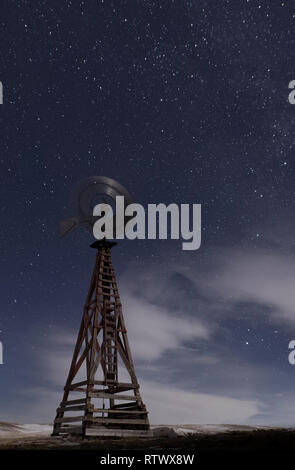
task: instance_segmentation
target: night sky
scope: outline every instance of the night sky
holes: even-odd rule
[[[226,423],[294,425],[295,368],[288,363],[288,342],[295,338],[295,312],[294,161],[295,107],[288,102],[288,83],[295,78],[294,55],[295,6],[291,1],[222,0],[200,1],[171,0],[65,1],[16,1],[2,2],[0,10],[1,35],[0,76],[4,91],[4,103],[0,107],[1,131],[0,213],[1,217],[1,288],[0,337],[4,352],[4,365],[0,365],[0,421],[51,422],[61,398],[94,262],[93,237],[81,228],[62,240],[58,236],[59,220],[73,215],[69,197],[77,182],[88,176],[99,175],[115,178],[128,189],[138,203],[202,203],[202,245],[198,251],[182,252],[181,241],[122,241],[112,250],[130,343],[142,392],[153,423]]]

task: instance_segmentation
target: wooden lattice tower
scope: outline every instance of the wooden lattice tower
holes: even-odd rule
[[[54,423],[53,435],[76,433],[84,435],[147,435],[149,428],[148,413],[142,401],[132,359],[127,336],[118,289],[111,257],[111,247],[117,243],[102,240],[94,243],[92,247],[98,249],[95,265],[85,306],[79,333],[69,373],[64,390],[64,395],[56,416]],[[128,372],[129,381],[119,381],[119,359],[123,370]],[[77,382],[77,376],[81,376],[84,369],[84,380]]]

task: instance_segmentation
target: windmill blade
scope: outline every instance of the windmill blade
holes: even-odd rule
[[[60,223],[60,237],[63,237],[72,232],[77,226],[82,225],[91,233],[93,233],[93,226],[95,222],[99,217],[93,217],[93,208],[99,203],[106,203],[107,199],[115,202],[117,196],[123,196],[125,207],[134,202],[130,193],[119,183],[111,178],[100,176],[91,176],[93,177],[86,178],[79,183],[72,194],[72,202],[75,213],[75,216],[64,220]],[[116,219],[114,216],[113,223],[114,230],[116,226]],[[126,226],[126,217],[124,223]]]
[[[79,220],[75,217],[71,217],[73,218],[68,218],[61,221],[59,227],[59,234],[60,238],[62,238],[73,231],[79,224]]]
[[[90,218],[93,214],[93,209],[96,204],[98,199],[102,202],[108,198],[115,202],[116,196],[123,196],[125,201],[125,206],[133,203],[133,199],[131,195],[122,185],[112,178],[100,176],[92,176],[81,181],[77,186],[72,196],[75,213],[79,220],[85,220]],[[92,234],[93,223],[89,222],[89,223],[84,224]]]

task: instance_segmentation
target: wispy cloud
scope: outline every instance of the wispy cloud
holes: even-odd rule
[[[295,291],[294,287],[295,271],[295,258],[289,255],[277,254],[264,250],[231,250],[225,251],[216,256],[215,266],[211,270],[196,278],[193,272],[187,273],[192,282],[194,282],[205,296],[214,298],[215,300],[219,299],[222,305],[226,305],[225,313],[234,310],[234,306],[241,302],[252,302],[265,307],[265,309],[276,322],[283,324],[295,322]]]
[[[166,351],[172,349],[176,349],[186,342],[201,339],[208,340],[210,335],[209,328],[201,321],[188,315],[180,317],[164,308],[152,304],[143,299],[138,299],[132,295],[124,295],[124,308],[128,313],[126,316],[126,321],[134,355],[138,360],[151,361],[158,359]]]
[[[155,424],[200,424],[213,423],[217,424],[228,423],[246,423],[260,411],[262,405],[258,401],[237,399],[218,394],[200,393],[192,392],[173,386],[162,386],[158,383],[148,382],[143,381],[144,398],[149,403],[151,412],[151,421]]]
[[[252,303],[265,308],[264,312],[269,314],[275,322],[285,325],[295,322],[295,291],[294,287],[295,271],[295,256],[289,253],[258,248],[252,248],[244,246],[243,249],[231,249],[220,247],[206,254],[206,263],[196,263],[196,257],[189,258],[184,261],[174,260],[168,264],[159,262],[157,269],[151,264],[146,264],[143,272],[139,271],[136,286],[134,286],[128,276],[128,272],[124,273],[123,282],[123,287],[134,295],[152,299],[156,305],[168,305],[170,309],[181,316],[185,313],[204,323],[212,336],[216,329],[215,319],[236,317],[236,306],[242,303]],[[257,310],[252,310],[258,322]]]

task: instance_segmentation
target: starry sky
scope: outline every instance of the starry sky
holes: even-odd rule
[[[0,107],[1,131],[0,175],[1,253],[0,339],[4,352],[4,364],[0,366],[0,420],[24,422],[51,422],[61,397],[94,261],[91,235],[81,228],[62,240],[58,237],[58,221],[72,214],[70,195],[77,182],[91,175],[111,176],[125,186],[139,203],[202,203],[202,246],[195,252],[181,251],[181,241],[148,240],[122,241],[112,251],[128,332],[142,394],[154,423],[228,423],[294,425],[295,369],[288,362],[288,343],[295,338],[294,140],[295,130],[295,107],[288,102],[288,83],[295,78],[294,51],[295,10],[293,1],[267,0],[133,0],[43,1],[13,0],[2,3],[0,18],[2,36],[0,76],[4,91],[4,103]]]

